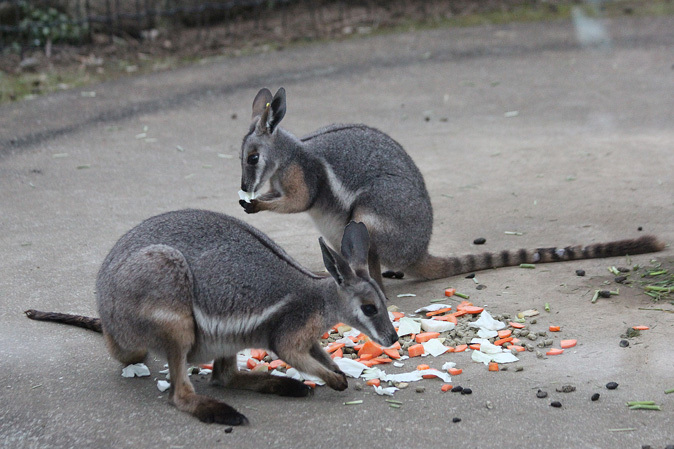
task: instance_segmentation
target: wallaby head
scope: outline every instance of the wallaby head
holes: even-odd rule
[[[342,303],[337,312],[339,320],[360,330],[368,335],[376,342],[384,346],[389,346],[398,340],[397,334],[390,320],[386,304],[386,298],[380,287],[370,276],[368,265],[369,235],[366,226],[362,223],[350,222],[345,229],[341,246],[341,254],[337,253],[326,244],[322,237],[319,240],[325,266],[337,284],[339,297]]]
[[[242,177],[241,182],[241,190],[254,194],[272,176],[278,167],[281,154],[275,154],[280,151],[275,147],[274,142],[279,124],[285,115],[286,107],[286,97],[284,88],[280,88],[273,97],[271,93],[266,87],[259,91],[254,100],[252,110],[252,121],[249,133],[244,139],[241,151]]]

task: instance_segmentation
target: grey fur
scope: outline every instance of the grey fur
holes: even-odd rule
[[[380,265],[426,279],[442,278],[466,272],[535,261],[548,262],[595,257],[607,257],[611,254],[637,254],[662,250],[663,244],[653,237],[593,245],[573,251],[573,246],[536,256],[538,250],[505,251],[498,254],[487,253],[457,257],[437,257],[428,253],[433,223],[433,211],[422,175],[410,157],[398,143],[384,133],[364,125],[330,125],[300,139],[277,125],[286,113],[285,91],[282,87],[272,99],[269,89],[260,90],[253,106],[253,121],[241,149],[242,171],[241,190],[251,193],[256,192],[269,180],[270,190],[250,202],[239,201],[248,214],[268,210],[284,213],[308,212],[321,233],[334,246],[338,246],[345,224],[352,220],[364,222],[370,235],[369,268],[371,276],[382,286]],[[248,158],[252,153],[260,156],[254,161]]]
[[[385,347],[398,339],[388,315],[383,292],[361,267],[350,266],[352,256],[359,265],[367,250],[367,232],[354,222],[345,232],[353,256],[340,254],[321,243],[328,270],[335,275],[335,279],[316,276],[293,260],[286,252],[258,230],[234,218],[213,212],[197,210],[182,210],[163,214],[146,220],[120,238],[102,264],[96,284],[98,305],[103,331],[114,356],[126,363],[139,361],[149,349],[168,355],[171,379],[182,379],[171,397],[178,407],[206,421],[242,423],[232,408],[210,398],[194,397],[189,380],[179,372],[185,361],[200,363],[216,359],[213,375],[213,382],[262,391],[296,395],[298,387],[279,381],[273,376],[243,378],[236,372],[235,355],[241,349],[255,347],[269,349],[298,369],[319,376],[334,389],[346,389],[345,376],[318,345],[317,338],[331,326],[340,321],[360,329]],[[365,316],[361,306],[376,307],[376,316]]]

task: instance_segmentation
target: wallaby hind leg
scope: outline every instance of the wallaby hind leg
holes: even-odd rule
[[[267,373],[247,372],[241,372],[236,368],[236,357],[228,357],[215,360],[212,373],[211,384],[230,388],[250,390],[268,394],[274,394],[282,396],[301,397],[309,395],[312,389],[298,380],[276,376]]]
[[[140,363],[146,359],[148,352],[147,348],[125,349],[118,344],[111,335],[104,333],[104,336],[107,347],[112,356],[124,365]]]
[[[230,425],[238,425],[247,424],[248,421],[246,417],[224,402],[205,396],[196,394],[193,386],[188,377],[186,365],[187,361],[186,357],[187,351],[176,345],[168,350],[168,361],[171,380],[170,401],[180,410],[191,414],[203,422]]]

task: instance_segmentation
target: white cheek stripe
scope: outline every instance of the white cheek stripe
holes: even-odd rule
[[[273,317],[278,311],[289,303],[291,299],[290,296],[286,296],[280,301],[257,314],[234,316],[210,316],[206,314],[197,307],[194,307],[194,315],[198,326],[206,335],[215,339],[230,337],[244,337],[252,335],[256,329]]]

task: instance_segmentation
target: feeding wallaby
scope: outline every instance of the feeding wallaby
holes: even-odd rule
[[[186,363],[214,361],[211,383],[288,396],[306,396],[311,390],[300,381],[264,373],[238,372],[236,353],[245,348],[267,348],[296,369],[321,377],[332,389],[343,390],[348,386],[345,376],[318,342],[318,337],[338,321],[360,329],[381,345],[389,346],[398,339],[386,309],[384,293],[368,274],[367,260],[369,239],[366,227],[361,223],[350,223],[345,227],[340,254],[319,240],[325,266],[332,277],[319,277],[302,267],[281,248],[257,229],[226,215],[200,210],[185,210],[165,213],[146,220],[120,238],[102,264],[96,283],[100,319],[70,315],[26,311],[30,318],[64,322],[103,332],[108,347],[113,356],[125,364],[142,362],[150,349],[167,356],[171,381],[170,399],[178,408],[204,421],[232,425],[244,424],[248,419],[226,403],[196,393],[187,375]]]
[[[484,269],[531,263],[633,255],[661,250],[665,246],[652,236],[592,245],[512,251],[455,257],[439,257],[429,254],[428,247],[432,232],[433,214],[430,200],[422,175],[410,157],[399,144],[386,134],[364,125],[330,125],[300,139],[278,126],[286,112],[285,90],[281,87],[274,96],[265,88],[259,91],[253,102],[251,127],[242,144],[241,155],[242,170],[240,203],[248,214],[268,210],[283,213],[308,211],[322,235],[334,246],[338,243],[346,223],[352,220],[364,222],[370,234],[369,267],[371,276],[382,286],[381,265],[425,279],[436,279]],[[258,191],[269,180],[269,192],[258,195]]]

